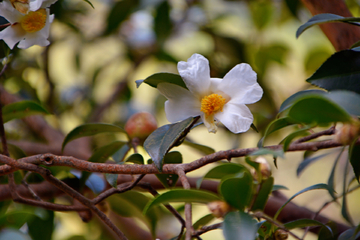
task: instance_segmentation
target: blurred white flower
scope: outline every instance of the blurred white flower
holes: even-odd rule
[[[256,74],[248,64],[243,63],[237,65],[226,74],[223,79],[215,78],[210,78],[210,72],[208,60],[200,54],[194,54],[189,58],[187,62],[178,62],[178,70],[187,87],[189,90],[174,84],[166,83],[159,83],[157,89],[168,99],[165,104],[165,111],[167,118],[170,122],[175,122],[183,120],[189,117],[201,116],[201,118],[209,132],[217,132],[217,121],[223,123],[228,129],[234,133],[246,132],[250,127],[253,121],[253,116],[248,108],[245,104],[249,104],[254,103],[261,99],[263,91],[256,80]]]
[[[49,8],[42,8],[38,9],[35,8],[38,6],[49,6],[49,4],[56,1],[47,1],[41,0],[39,1],[34,1],[29,3],[30,5],[30,11],[26,14],[24,14],[15,9],[10,3],[6,1],[0,2],[0,15],[7,19],[11,25],[0,32],[0,39],[4,40],[7,45],[12,49],[18,41],[19,43],[18,48],[28,48],[34,45],[45,46],[49,45],[50,42],[47,40],[49,36],[50,23],[54,20],[54,16],[49,14]],[[37,9],[33,11],[31,9]]]

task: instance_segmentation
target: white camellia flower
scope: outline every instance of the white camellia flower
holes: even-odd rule
[[[0,15],[5,18],[10,22],[10,26],[9,26],[0,32],[0,39],[4,40],[7,45],[12,49],[18,41],[19,43],[18,48],[28,48],[34,45],[45,46],[49,45],[50,42],[47,40],[49,36],[50,24],[53,20],[54,16],[50,14],[49,8],[37,8],[35,7],[49,6],[49,4],[56,1],[48,1],[40,0],[38,1],[33,1],[29,3],[29,11],[25,14],[20,12],[13,7],[12,4],[7,1],[0,2]],[[33,11],[32,9],[37,9]]]
[[[256,74],[248,64],[243,63],[237,65],[226,74],[223,79],[215,78],[210,78],[209,62],[206,58],[199,54],[194,54],[189,58],[187,62],[178,62],[178,70],[187,87],[189,90],[174,84],[168,83],[160,83],[157,87],[160,92],[168,99],[165,103],[165,112],[168,120],[174,123],[190,117],[200,116],[209,132],[217,132],[217,122],[223,123],[228,129],[234,133],[246,132],[250,127],[253,121],[253,116],[248,108],[245,104],[249,104],[254,103],[261,99],[263,93],[262,89],[256,80]]]

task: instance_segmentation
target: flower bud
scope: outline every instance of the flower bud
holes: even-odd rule
[[[155,117],[151,114],[147,112],[140,112],[131,116],[128,120],[125,125],[125,130],[131,139],[136,138],[140,139],[140,143],[143,143],[146,138],[155,130],[157,129],[157,123]]]
[[[225,214],[229,212],[231,209],[230,205],[223,201],[215,201],[207,204],[208,207],[211,212],[215,217],[220,218],[224,216],[225,216]]]
[[[288,239],[288,234],[289,236],[288,232],[285,232],[287,231],[281,229],[277,229],[274,234],[275,236],[275,240],[284,240]]]
[[[358,120],[352,121],[354,122],[344,124],[341,128],[336,131],[335,138],[336,141],[344,145],[348,145],[352,143],[359,135],[360,131],[360,124]]]
[[[259,164],[259,169],[263,179],[266,179],[270,177],[271,175],[271,169],[270,165],[265,158],[260,156],[255,159],[255,162]],[[254,172],[253,175],[255,179],[257,179],[256,172]]]

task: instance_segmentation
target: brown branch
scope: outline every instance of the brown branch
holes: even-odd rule
[[[193,232],[192,221],[192,207],[191,203],[185,203],[185,224],[187,231],[186,230],[185,240],[191,240],[192,232]],[[190,189],[191,187],[189,182],[185,174],[185,172],[183,168],[181,167],[177,167],[176,169],[176,173],[179,177],[179,179],[184,189]]]
[[[193,235],[191,236],[193,237],[197,237],[209,231],[215,230],[220,228],[222,227],[222,223],[217,223],[215,224],[201,227],[199,230],[195,231]]]
[[[330,41],[336,50],[338,51],[350,48],[353,44],[360,40],[360,27],[352,25],[345,23],[326,23],[319,26]],[[312,15],[315,15],[323,13],[330,13],[339,15],[345,17],[352,17],[352,15],[346,6],[345,1],[333,0],[302,0],[305,7],[310,11]]]

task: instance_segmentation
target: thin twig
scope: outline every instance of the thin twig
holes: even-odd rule
[[[310,135],[306,136],[295,141],[292,143],[299,143],[306,142],[310,140],[312,140],[318,138],[322,136],[329,135],[333,135],[335,132],[335,126],[333,126],[328,129],[320,132],[314,133]]]
[[[217,223],[212,225],[206,226],[201,227],[199,230],[195,231],[193,235],[192,236],[192,237],[196,237],[205,233],[209,231],[214,230],[221,228],[223,223],[221,222],[222,223]]]
[[[32,172],[27,172],[21,182],[29,191],[35,200],[42,201],[42,199],[32,190],[27,182],[27,178],[31,175],[29,174],[32,174]]]

